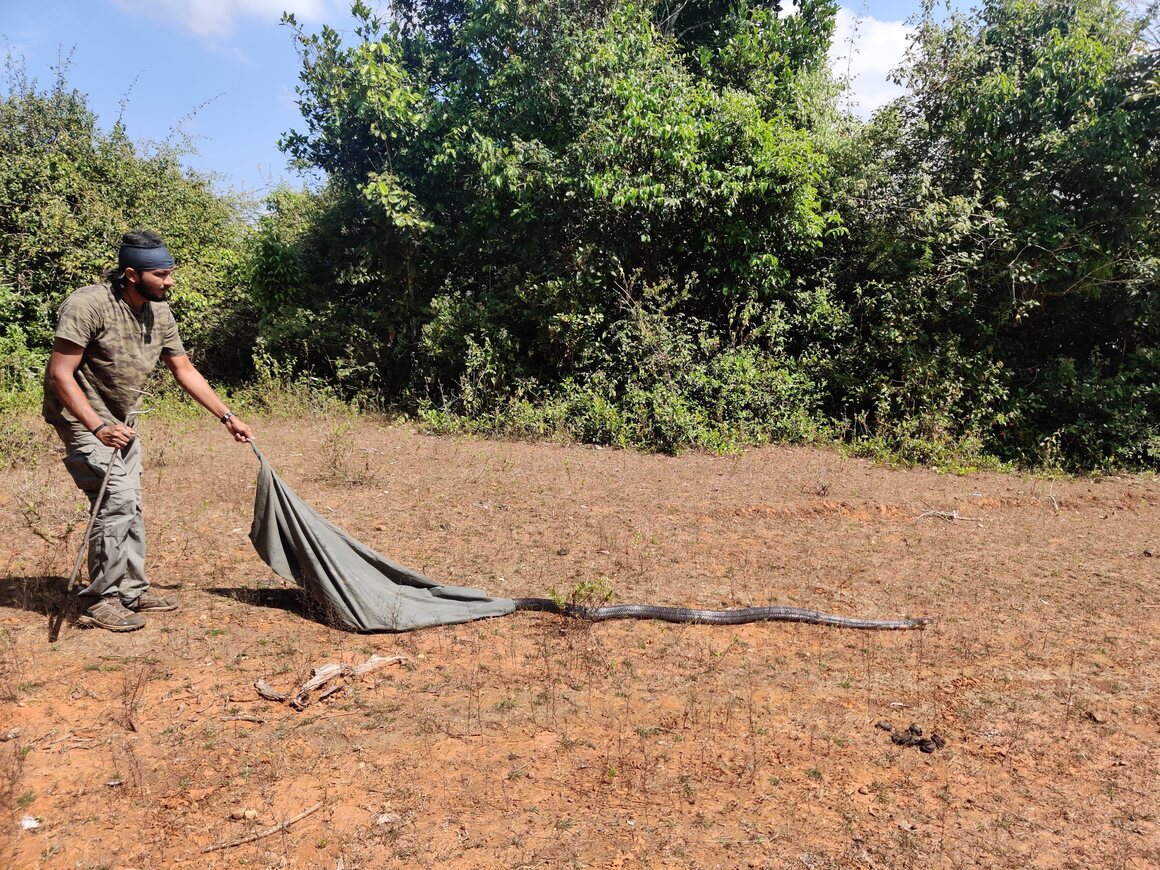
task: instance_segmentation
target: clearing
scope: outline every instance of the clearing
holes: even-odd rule
[[[530,613],[401,635],[345,633],[312,621],[298,593],[262,565],[248,541],[257,460],[210,422],[143,422],[151,577],[183,607],[126,636],[64,624],[55,643],[48,636],[85,520],[84,505],[60,463],[47,427],[42,457],[0,475],[0,865],[15,867],[237,868],[552,867],[1156,867],[1160,861],[1160,483],[1151,475],[1068,481],[985,473],[961,476],[885,468],[820,449],[775,447],[727,457],[692,454],[671,458],[607,449],[433,437],[373,419],[321,417],[305,421],[255,420],[260,445],[284,480],[323,514],[381,552],[440,581],[518,598],[610,586],[617,601],[711,607],[786,604],[866,617],[933,616],[927,631],[875,633],[785,624],[708,627],[625,621],[591,625]],[[299,711],[257,695],[256,680],[292,694],[323,663],[359,664],[373,655],[403,656]],[[946,746],[929,754],[893,744],[880,722],[940,733]],[[204,849],[259,834],[253,841],[209,853]]]

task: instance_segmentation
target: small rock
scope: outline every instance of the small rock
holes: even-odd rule
[[[1089,710],[1085,712],[1085,718],[1096,724],[1104,724],[1108,721],[1106,715]]]
[[[383,826],[383,825],[396,824],[401,821],[401,816],[396,813],[388,813],[379,814],[376,820],[376,825]]]
[[[1150,549],[1146,549],[1143,551],[1143,555],[1150,558],[1154,556],[1154,552]]]
[[[22,734],[22,729],[18,727],[11,729],[0,737],[0,742],[7,742],[17,738]]]
[[[863,785],[858,788],[858,793],[862,795],[868,795],[870,792],[869,786]]]
[[[119,787],[123,785],[123,780],[119,778],[113,778],[106,782],[105,786],[109,788],[115,788]]]
[[[889,721],[885,721],[880,721],[875,724],[875,728],[888,732],[893,732],[893,725]]]
[[[33,830],[38,829],[41,825],[40,820],[32,816],[24,816],[21,821],[21,826],[23,830]]]

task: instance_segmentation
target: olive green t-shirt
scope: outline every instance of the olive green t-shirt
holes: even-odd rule
[[[170,306],[163,302],[146,302],[139,316],[107,283],[78,289],[67,298],[60,310],[55,336],[85,348],[82,361],[75,374],[76,382],[97,413],[107,422],[124,422],[129,414],[139,404],[140,392],[161,356],[177,356],[186,354]],[[59,429],[84,429],[83,425],[68,410],[48,383],[46,374],[42,412],[45,420]]]

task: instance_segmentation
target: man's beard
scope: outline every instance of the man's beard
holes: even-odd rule
[[[137,289],[140,295],[147,300],[153,302],[163,302],[167,300],[167,290],[162,290],[159,295],[155,295],[146,289],[143,284],[139,283]]]

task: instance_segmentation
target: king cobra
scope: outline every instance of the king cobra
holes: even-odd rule
[[[763,606],[726,610],[715,610],[636,604],[623,604],[592,607],[573,603],[562,603],[550,598],[517,598],[515,610],[553,613],[594,622],[616,619],[644,619],[686,624],[731,625],[767,621],[793,622],[863,630],[902,630],[923,629],[934,621],[930,618],[866,619],[840,616],[811,609],[782,606]]]

